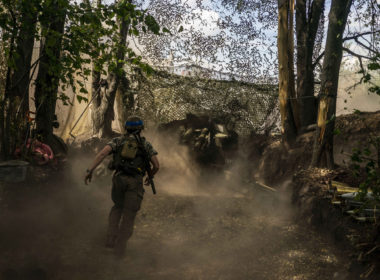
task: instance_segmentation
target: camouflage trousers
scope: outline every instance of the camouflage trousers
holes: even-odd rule
[[[106,247],[115,248],[115,253],[122,256],[125,252],[126,244],[128,240],[132,235],[134,226],[135,217],[140,208],[144,193],[143,182],[143,175],[137,175],[133,176],[124,174],[120,172],[114,175],[112,181],[113,182],[112,189],[112,198],[114,205],[111,209],[109,216],[109,218]]]

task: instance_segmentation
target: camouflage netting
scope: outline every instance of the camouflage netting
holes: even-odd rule
[[[130,92],[123,97],[134,95],[135,103],[133,111],[143,117],[149,128],[176,120],[185,119],[188,113],[197,114],[205,114],[213,118],[215,122],[224,124],[228,130],[234,130],[243,136],[253,132],[273,131],[278,125],[279,115],[277,103],[277,86],[265,84],[260,85],[234,81],[209,79],[198,76],[184,76],[171,74],[166,71],[157,71],[149,77],[139,71],[130,72],[126,68],[130,82]],[[66,92],[74,106],[65,106],[58,100],[56,110],[61,127],[54,132],[66,141],[86,139],[92,135],[91,111],[92,105],[86,110],[87,103],[78,103],[73,92]],[[123,105],[122,97],[119,93],[116,98],[115,111],[115,120],[112,125],[115,131],[122,133],[125,119],[128,113]],[[87,84],[91,86],[91,80]],[[75,136],[70,137],[70,133]]]
[[[148,77],[144,74],[137,72],[130,76],[132,90],[135,95],[135,108],[136,112],[149,122],[160,123],[164,123],[176,120],[184,119],[188,113],[203,114],[207,114],[216,119],[219,119],[231,129],[235,130],[240,134],[248,134],[253,131],[259,132],[260,131],[273,129],[276,125],[277,118],[278,114],[277,110],[277,87],[272,85],[259,84],[252,84],[236,81],[231,81],[208,79],[195,76],[182,76],[169,73],[165,71],[158,71]]]

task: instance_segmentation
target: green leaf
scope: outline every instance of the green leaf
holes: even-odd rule
[[[371,152],[369,148],[367,147],[363,149],[363,154],[367,156],[370,156],[371,154]]]
[[[147,15],[144,20],[145,25],[147,26],[149,30],[153,32],[154,34],[158,35],[159,33],[160,28],[154,17],[150,15]]]
[[[340,135],[341,133],[340,129],[335,129],[333,133],[335,135]]]
[[[171,34],[171,33],[168,29],[164,27],[162,30],[162,32]]]
[[[375,86],[369,88],[369,92],[374,93],[378,95],[380,95],[380,86],[375,85]]]
[[[83,97],[79,95],[76,95],[76,97],[79,103],[81,103],[83,99]]]
[[[366,83],[371,80],[371,75],[370,74],[366,74],[366,76],[365,74],[363,78],[365,79],[363,79],[364,83]]]
[[[178,30],[178,33],[182,32],[184,30],[183,26],[180,26]]]
[[[368,65],[368,69],[371,70],[379,70],[380,68],[380,64],[375,62],[373,63],[369,63]]]

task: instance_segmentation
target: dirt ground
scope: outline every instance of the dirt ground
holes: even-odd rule
[[[325,239],[293,218],[286,183],[279,193],[274,194],[263,191],[253,185],[246,185],[205,189],[184,185],[172,174],[157,176],[157,196],[152,195],[147,187],[142,208],[138,215],[134,234],[128,243],[127,256],[121,260],[116,259],[113,254],[104,247],[104,240],[108,213],[112,205],[110,197],[110,178],[97,179],[87,187],[82,181],[82,169],[74,164],[70,175],[57,176],[53,181],[30,184],[1,186],[0,215],[0,277],[5,280],[22,279],[34,280],[51,279],[74,280],[99,279],[103,280],[120,279],[186,279],[298,279],[356,279],[348,273],[349,257],[343,254]]]

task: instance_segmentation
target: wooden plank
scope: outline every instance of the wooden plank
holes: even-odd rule
[[[340,193],[352,193],[357,192],[360,190],[357,188],[351,187],[348,185],[344,183],[336,181],[331,181],[331,186],[336,189],[337,192]]]

